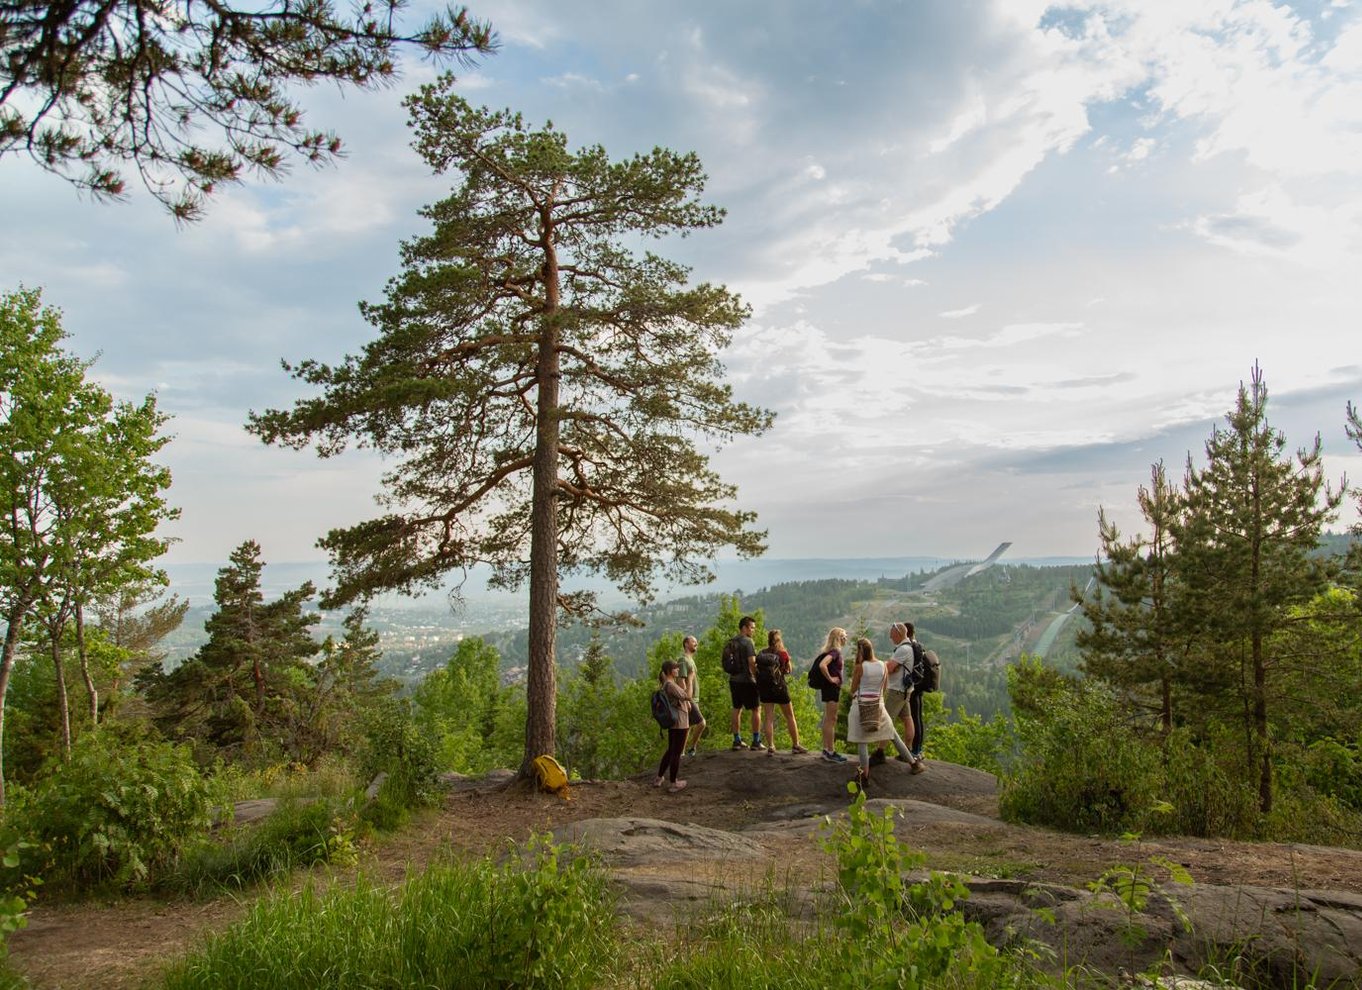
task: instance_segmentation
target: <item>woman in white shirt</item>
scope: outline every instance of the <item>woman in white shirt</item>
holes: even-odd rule
[[[857,641],[855,664],[851,681],[851,701],[848,716],[847,741],[858,744],[859,768],[856,781],[863,789],[870,781],[869,744],[892,741],[900,755],[907,761],[911,761],[910,750],[896,730],[885,708],[883,700],[886,678],[886,664],[875,657],[872,642],[864,638]]]

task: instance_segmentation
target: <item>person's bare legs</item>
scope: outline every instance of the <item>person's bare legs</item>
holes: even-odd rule
[[[791,742],[792,751],[800,749],[798,728],[794,712],[792,703],[787,702],[780,706]]]
[[[827,752],[834,752],[838,709],[838,701],[825,702],[822,726],[822,749]]]

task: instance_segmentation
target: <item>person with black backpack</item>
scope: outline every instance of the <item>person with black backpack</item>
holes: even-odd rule
[[[912,680],[912,672],[915,665],[913,644],[909,637],[910,624],[895,621],[890,627],[889,638],[895,650],[886,662],[887,678],[884,699],[885,710],[891,720],[902,720],[903,728],[902,738],[911,749],[915,739],[915,728],[911,713],[911,698],[917,691]],[[922,759],[911,757],[911,751],[908,757],[895,757],[909,764],[911,773],[918,774],[927,769]],[[885,750],[882,745],[871,754],[870,765],[877,765],[885,762]]]
[[[667,660],[661,665],[658,691],[668,710],[667,747],[661,759],[653,785],[660,788],[669,775],[671,781],[669,790],[674,793],[687,787],[686,780],[678,780],[682,753],[690,727],[690,716],[693,704],[686,690],[677,683],[676,676],[679,666],[675,660]],[[662,720],[655,711],[659,707],[655,702],[653,708],[661,726]]]
[[[751,712],[750,720],[752,736],[751,749],[762,749],[760,726],[759,699],[756,677],[755,657],[757,652],[752,637],[757,623],[752,616],[742,616],[738,626],[738,633],[724,645],[721,661],[723,669],[729,676],[729,685],[732,704],[731,729],[733,736],[732,750],[739,750],[748,748],[741,735],[741,713],[744,709]]]
[[[927,667],[926,652],[915,636],[915,628],[913,622],[905,622],[906,642],[911,646],[913,653],[913,664],[910,676],[912,691],[909,697],[909,712],[913,725],[913,737],[911,741],[911,748],[914,761],[914,773],[926,769],[923,753],[925,738],[925,725],[922,713],[922,697],[927,677]]]

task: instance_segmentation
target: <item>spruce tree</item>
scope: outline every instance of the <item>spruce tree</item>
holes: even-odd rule
[[[321,648],[308,632],[319,616],[303,612],[303,604],[316,593],[310,582],[265,603],[261,585],[263,565],[258,544],[248,539],[235,550],[215,581],[216,612],[204,623],[209,639],[193,656],[168,674],[154,671],[142,676],[141,684],[156,711],[155,722],[171,738],[198,741],[231,758],[269,757],[271,747],[281,748],[284,755],[299,759],[300,721],[316,687],[316,669],[308,662]]]
[[[697,200],[705,179],[696,156],[661,149],[613,163],[599,146],[570,152],[565,136],[550,126],[531,130],[516,113],[475,108],[454,94],[447,77],[407,100],[418,149],[436,172],[457,174],[452,195],[423,211],[434,229],[402,245],[403,273],[389,283],[385,302],[361,307],[379,337],[337,367],[305,360],[294,375],[322,392],[289,410],[252,414],[250,428],[266,440],[334,455],[351,442],[376,448],[399,461],[384,479],[385,516],[330,533],[320,542],[332,555],[336,586],[325,599],[334,605],[385,590],[435,586],[449,572],[490,564],[496,586],[529,588],[528,713],[522,775],[536,755],[555,751],[555,645],[559,608],[581,613],[594,608],[592,596],[560,594],[559,572],[601,572],[638,600],[648,600],[659,572],[682,584],[712,578],[706,562],[723,546],[747,556],[764,550],[752,513],[729,508],[736,489],[719,478],[695,444],[703,437],[720,442],[766,430],[772,415],[734,399],[717,358],[749,311],[723,286],[687,284],[688,269],[630,244],[717,225],[722,212]]]
[[[1156,711],[1164,733],[1173,726],[1173,686],[1183,654],[1178,645],[1184,640],[1177,623],[1175,551],[1171,533],[1180,509],[1180,492],[1169,483],[1161,461],[1151,467],[1150,487],[1141,486],[1137,497],[1144,520],[1150,527],[1148,535],[1125,539],[1103,511],[1098,515],[1102,550],[1095,568],[1096,588],[1086,594],[1074,587],[1072,595],[1090,625],[1077,634],[1083,672],[1125,690],[1127,700]]]
[[[1275,698],[1271,676],[1276,660],[1269,647],[1270,636],[1292,617],[1292,608],[1306,604],[1326,587],[1326,567],[1314,553],[1325,523],[1333,518],[1343,493],[1330,491],[1323,478],[1320,440],[1290,456],[1284,435],[1267,420],[1268,389],[1256,364],[1249,383],[1240,385],[1235,407],[1226,415],[1226,429],[1215,428],[1205,447],[1206,465],[1198,470],[1189,457],[1184,486],[1184,511],[1172,526],[1180,576],[1186,591],[1182,607],[1188,627],[1199,631],[1197,655],[1184,669],[1184,678],[1200,689],[1200,702],[1241,725],[1246,763],[1256,773],[1260,810],[1265,814],[1273,809],[1271,713]]]

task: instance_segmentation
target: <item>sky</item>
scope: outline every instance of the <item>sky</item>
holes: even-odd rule
[[[560,127],[574,147],[602,144],[615,159],[661,146],[698,153],[709,176],[705,198],[728,211],[723,226],[658,246],[702,280],[726,283],[754,308],[722,359],[738,396],[776,411],[773,430],[713,452],[713,465],[758,515],[773,557],[983,556],[1005,539],[1016,557],[1095,555],[1099,507],[1130,533],[1141,530],[1135,493],[1159,459],[1179,478],[1258,363],[1270,388],[1269,417],[1295,449],[1321,435],[1328,478],[1362,477],[1362,457],[1344,434],[1345,404],[1362,402],[1362,4],[1213,0],[1074,2],[698,0],[685,4],[509,0],[471,8],[498,30],[500,51],[458,74],[464,97]],[[91,373],[121,399],[156,392],[174,438],[161,455],[174,474],[171,563],[222,562],[243,539],[257,539],[268,562],[321,560],[320,535],[373,516],[380,461],[360,451],[322,462],[312,453],[266,447],[242,429],[249,411],[290,405],[304,394],[279,363],[311,358],[334,363],[373,336],[356,303],[380,300],[403,241],[427,229],[417,211],[450,191],[412,152],[401,98],[441,69],[408,56],[399,83],[379,92],[305,91],[310,123],[341,132],[348,157],[319,171],[299,164],[282,181],[248,182],[215,195],[204,222],[181,228],[139,186],[120,204],[95,203],[21,158],[0,160],[0,290],[37,286],[62,313],[71,352],[98,359]]]

